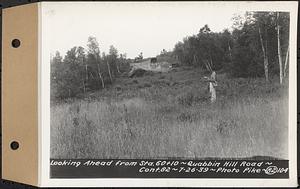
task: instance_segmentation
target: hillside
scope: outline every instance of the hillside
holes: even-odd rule
[[[208,99],[207,84],[203,77],[209,75],[200,69],[189,67],[180,67],[164,73],[147,72],[143,77],[135,78],[122,77],[115,80],[114,84],[100,91],[90,93],[81,99],[74,99],[51,107],[51,152],[52,158],[168,158],[176,157],[181,158],[200,158],[211,157],[228,158],[262,156],[270,156],[284,159],[288,158],[287,146],[288,138],[288,128],[287,115],[288,109],[287,84],[281,85],[274,81],[267,85],[263,78],[250,79],[236,78],[230,78],[225,74],[218,73],[217,78],[218,83],[216,103],[211,104]]]

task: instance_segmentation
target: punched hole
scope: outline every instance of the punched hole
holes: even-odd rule
[[[12,47],[17,48],[19,47],[21,43],[19,39],[13,39],[11,45],[12,43]]]
[[[10,146],[12,150],[17,150],[19,147],[19,143],[16,141],[12,141],[14,142],[11,142]]]

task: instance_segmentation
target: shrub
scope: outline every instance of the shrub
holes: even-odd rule
[[[138,79],[137,81],[136,79],[132,81],[132,83],[137,84],[138,83]]]
[[[146,83],[145,82],[144,87],[151,87],[152,85],[148,83]]]
[[[178,117],[177,115],[177,120],[183,122],[192,122],[193,121],[192,116],[189,112],[185,112],[181,113]]]
[[[177,99],[178,104],[186,106],[193,106],[191,105],[195,104],[199,102],[204,102],[208,100],[209,99],[207,95],[206,96],[205,92],[200,93],[200,91],[197,95],[196,92],[187,92],[182,95],[178,96]]]

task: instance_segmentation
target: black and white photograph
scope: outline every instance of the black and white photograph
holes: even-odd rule
[[[86,3],[49,3],[43,12],[48,27],[55,36],[46,44],[50,51],[48,55],[50,64],[50,165],[76,165],[76,160],[102,160],[113,160],[115,165],[122,164],[116,160],[166,160],[190,161],[204,160],[208,163],[218,163],[217,160],[245,160],[245,166],[256,161],[285,160],[287,165],[289,158],[289,120],[290,48],[290,11],[253,10],[241,9],[236,6],[219,6],[194,2],[123,2],[90,2]],[[288,173],[287,168],[279,173]],[[233,171],[220,170],[224,173]]]

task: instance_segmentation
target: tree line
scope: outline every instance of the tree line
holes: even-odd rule
[[[285,12],[248,12],[243,16],[234,16],[233,32],[226,29],[221,32],[212,32],[207,24],[200,29],[198,34],[186,37],[175,45],[173,51],[166,51],[164,48],[157,57],[157,61],[179,62],[179,65],[199,67],[211,71],[222,71],[227,73],[234,77],[264,77],[268,83],[270,77],[279,76],[279,82],[282,83],[287,74],[289,54],[289,13]],[[95,37],[88,37],[87,49],[80,46],[71,48],[63,58],[58,51],[51,59],[51,98],[60,99],[78,96],[87,92],[106,88],[114,82],[116,78],[121,76],[130,70],[130,62],[137,62],[144,59],[142,51],[136,58],[132,59],[127,58],[125,53],[119,53],[115,46],[110,46],[109,53],[100,52],[99,43]]]
[[[228,73],[234,77],[265,77],[266,81],[269,82],[269,77],[277,75],[281,84],[283,82],[283,78],[286,77],[288,65],[289,45],[289,13],[285,12],[248,12],[243,16],[237,16],[233,18],[234,22],[233,31],[229,32],[227,29],[222,32],[212,32],[207,25],[200,29],[199,34],[186,37],[180,42],[176,44],[173,51],[173,55],[182,65],[203,67],[203,69],[214,70],[216,71],[221,70]]]
[[[104,89],[107,85],[111,85],[114,81],[116,77],[120,76],[129,69],[129,64],[126,57],[126,54],[119,54],[117,49],[113,46],[110,46],[109,53],[105,54],[104,52],[100,53],[99,43],[95,37],[89,37],[87,44],[87,50],[80,46],[76,47],[76,46],[67,51],[66,55],[63,58],[57,50],[55,56],[51,58],[51,98],[57,99],[61,99],[65,98],[74,97],[92,90]]]

